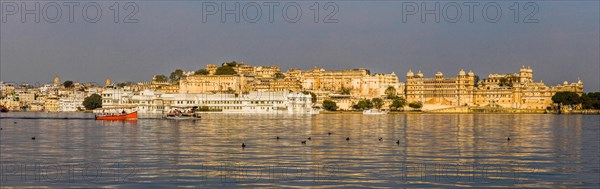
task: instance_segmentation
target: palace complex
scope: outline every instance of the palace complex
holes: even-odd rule
[[[401,82],[395,72],[371,74],[368,69],[362,68],[342,70],[328,70],[316,67],[307,70],[293,69],[284,72],[277,66],[253,66],[235,63],[223,63],[220,67],[214,64],[208,64],[202,71],[194,72],[179,71],[180,75],[170,81],[166,76],[154,76],[151,82],[116,84],[107,79],[104,86],[76,83],[70,88],[63,87],[59,77],[55,76],[53,83],[37,87],[0,82],[0,104],[13,110],[54,111],[79,111],[83,109],[81,104],[84,98],[92,94],[101,94],[106,106],[132,105],[141,107],[148,112],[158,112],[172,106],[205,106],[209,108],[232,112],[250,112],[259,107],[266,112],[276,110],[280,112],[309,112],[312,106],[319,106],[325,100],[333,100],[341,110],[348,110],[362,99],[382,98],[386,109],[393,100],[385,98],[391,95],[405,98],[407,103],[420,102],[423,106],[423,110],[431,110],[465,106],[525,109],[544,109],[553,104],[552,97],[556,92],[574,92],[580,95],[584,92],[582,81],[549,86],[541,81],[534,81],[531,67],[522,66],[518,73],[502,74],[490,74],[485,78],[480,79],[473,71],[460,70],[456,75],[446,76],[441,72],[437,72],[433,77],[427,77],[419,70],[416,74],[410,69],[406,74],[406,83]],[[264,94],[277,96],[272,99]],[[212,102],[220,97],[224,100]],[[264,102],[270,107],[262,107]],[[252,100],[257,95],[259,100]],[[229,71],[223,73],[224,67]]]
[[[552,96],[557,92],[575,92],[580,95],[583,93],[583,84],[580,80],[576,83],[569,83],[565,81],[562,85],[548,86],[541,81],[537,82],[533,80],[533,70],[529,67],[521,66],[519,73],[507,74],[489,74],[487,78],[480,80],[471,70],[467,73],[463,70],[459,71],[455,77],[444,77],[443,73],[437,72],[433,78],[426,78],[420,71],[416,74],[409,70],[406,76],[406,98],[408,102],[421,102],[426,105],[453,106],[484,106],[525,109],[543,109],[552,104]]]

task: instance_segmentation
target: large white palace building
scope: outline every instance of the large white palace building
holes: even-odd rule
[[[301,114],[312,113],[312,98],[310,94],[283,92],[251,92],[248,94],[199,94],[179,93],[163,93],[149,90],[145,90],[140,92],[131,92],[120,89],[108,89],[101,93],[103,104],[103,108],[109,108],[117,109],[121,107],[136,107],[137,111],[142,114],[163,114],[174,108],[191,108],[195,107],[210,112],[233,113],[259,113],[282,114]]]

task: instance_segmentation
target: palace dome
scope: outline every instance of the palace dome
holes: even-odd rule
[[[409,70],[406,75],[408,77],[410,77],[414,76],[414,72],[413,74],[412,70],[409,69]]]

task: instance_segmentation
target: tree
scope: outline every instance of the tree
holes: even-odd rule
[[[316,103],[317,101],[317,97],[315,93],[307,91],[303,91],[302,93],[306,95],[306,94],[310,94],[312,98],[312,100],[311,98],[312,103]]]
[[[396,109],[396,110],[405,106],[406,104],[406,100],[404,98],[398,97],[397,98],[393,100],[392,104],[390,105],[390,109]]]
[[[134,83],[129,81],[125,81],[127,82],[118,83],[117,86],[117,87],[122,88],[126,86],[130,86],[135,84]]]
[[[340,89],[340,94],[345,95],[350,95],[351,94],[351,90],[349,88],[343,87]]]
[[[362,100],[361,100],[356,104],[352,106],[353,109],[360,110],[370,109],[373,107],[373,103],[370,100],[364,99]]]
[[[591,93],[584,94],[586,93],[584,93],[581,98],[582,99],[581,101],[584,109],[600,109],[600,92],[595,92]]]
[[[239,64],[235,61],[231,61],[233,62],[226,62],[221,65],[223,66],[235,67]]]
[[[322,104],[322,107],[326,110],[330,111],[334,111],[338,108],[336,103],[334,101],[330,100],[324,100]]]
[[[397,97],[396,93],[397,93],[396,89],[392,86],[389,86],[385,91],[386,98],[389,99],[395,99]]]
[[[92,94],[84,99],[83,103],[84,107],[88,110],[93,110],[97,108],[101,108],[102,106],[102,98],[100,95],[96,94]]]
[[[210,73],[205,69],[200,69],[196,71],[195,74],[198,75],[207,75]]]
[[[154,81],[159,82],[168,82],[169,78],[167,76],[163,75],[155,75],[154,79],[153,77]]]
[[[581,103],[581,99],[579,95],[577,93],[573,92],[556,92],[552,98],[552,101],[555,103],[565,105],[573,105]]]
[[[422,108],[422,103],[420,102],[411,102],[410,104],[409,102],[409,107],[413,108],[414,109],[418,109]]]
[[[222,67],[218,67],[216,71],[215,75],[234,75],[238,73],[231,67],[229,66],[220,66]]]
[[[73,81],[67,80],[68,81],[63,82],[63,86],[66,88],[70,88],[73,87]]]
[[[383,99],[379,98],[374,98],[370,101],[373,103],[373,107],[378,108],[376,109],[380,109],[383,105]]]
[[[512,87],[513,83],[512,85],[512,80],[510,80],[506,78],[502,78],[498,81],[501,82],[498,84],[502,87],[506,86],[508,87]]]
[[[177,69],[171,73],[169,77],[169,78],[171,81],[172,82],[176,82],[180,80],[182,78],[183,74],[183,70],[179,69]]]
[[[280,79],[284,79],[285,77],[286,76],[282,73],[278,72],[279,73],[275,73],[274,77],[275,75],[275,78]]]

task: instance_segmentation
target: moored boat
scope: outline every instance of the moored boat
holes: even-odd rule
[[[95,117],[96,120],[137,120],[138,116],[138,115],[137,111],[130,113],[112,114],[96,114]]]
[[[368,109],[370,110],[365,110],[363,111],[363,115],[383,115],[388,114],[388,111],[381,110],[377,109]]]
[[[168,114],[164,117],[165,119],[174,120],[194,120],[201,119],[201,115],[200,115],[197,113],[193,113],[189,114]]]
[[[175,120],[194,120],[201,119],[201,115],[197,112],[196,113],[197,109],[195,106],[194,108],[187,110],[188,111],[182,109],[176,108],[171,110],[164,116],[163,117],[164,119]]]
[[[2,105],[0,105],[0,112],[4,113],[9,112],[9,109],[6,107]]]

